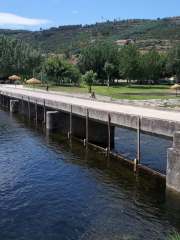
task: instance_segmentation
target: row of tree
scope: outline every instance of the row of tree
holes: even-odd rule
[[[140,80],[144,79],[157,80],[162,77],[172,76],[172,75],[176,74],[178,80],[180,73],[180,43],[177,43],[166,52],[157,52],[155,48],[151,48],[148,52],[140,53],[135,45],[128,45],[124,46],[119,49],[116,45],[104,44],[91,45],[83,50],[76,65],[74,65],[57,55],[46,59],[45,59],[44,63],[40,51],[34,49],[29,45],[5,36],[0,36],[0,76],[16,74],[25,77],[31,75],[34,69],[43,69],[46,75],[52,78],[55,84],[60,84],[65,78],[69,78],[72,82],[76,83],[81,79],[81,75],[83,75],[82,79],[89,87],[95,79],[101,80],[102,84],[106,78],[108,87],[111,80],[123,78],[130,81],[135,79]],[[87,80],[92,76],[91,81]]]
[[[1,35],[3,36],[0,36],[0,76],[6,76],[14,74],[20,75],[25,78],[30,75],[31,75],[34,69],[41,66],[42,60],[41,56],[40,51],[36,50],[33,48],[28,44],[19,41],[9,37],[5,36]]]
[[[140,53],[136,46],[137,45],[130,45],[122,46],[119,50],[116,46],[106,45],[101,45],[91,46],[83,50],[83,51],[78,61],[77,65],[81,73],[83,74],[87,71],[92,70],[97,73],[98,79],[102,79],[106,78],[111,77],[112,80],[122,78],[127,79],[130,81],[135,79],[139,81],[143,79],[158,80],[159,78],[172,76],[173,75],[177,75],[177,79],[179,79],[180,67],[180,43],[176,43],[168,51],[164,52],[157,52],[155,48],[153,47],[148,51],[144,53]]]
[[[158,53],[155,48],[152,48],[147,52],[143,54],[140,53],[135,45],[130,45],[124,46],[119,49],[115,46],[107,45],[97,45],[95,46],[91,46],[85,49],[82,53],[78,61],[77,65],[81,73],[83,74],[87,71],[92,70],[98,74],[98,79],[105,79],[109,74],[112,79],[116,79],[123,78],[131,80],[132,79],[143,79],[143,78],[155,80],[161,77],[165,74],[165,65],[167,58],[167,53]],[[111,63],[111,69],[107,75],[107,62],[110,68]]]

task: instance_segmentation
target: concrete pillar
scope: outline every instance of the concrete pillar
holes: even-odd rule
[[[174,190],[178,192],[180,192],[180,131],[176,132],[174,132],[173,141],[173,148],[168,149],[167,169],[166,176],[166,184],[167,188],[169,188]]]
[[[89,126],[88,133],[89,142],[91,142],[95,144],[99,145],[103,147],[108,147],[108,137],[109,139],[108,130],[108,124],[106,124],[90,120],[89,123],[88,128]],[[114,131],[115,127],[114,126],[110,126],[110,147],[113,148],[114,146]]]
[[[59,129],[59,112],[57,111],[47,111],[46,114],[46,128],[50,130],[57,129]]]
[[[18,100],[10,100],[10,112],[18,112],[19,102]]]

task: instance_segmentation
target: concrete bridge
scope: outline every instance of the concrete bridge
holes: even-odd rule
[[[162,109],[155,109],[144,107],[138,107],[116,103],[117,102],[105,102],[92,99],[87,99],[61,95],[56,93],[35,90],[31,90],[16,88],[11,88],[3,86],[0,86],[0,104],[9,108],[11,112],[19,112],[46,123],[46,129],[59,129],[63,132],[76,137],[83,139],[88,142],[90,142],[107,147],[108,151],[114,144],[114,130],[115,126],[128,128],[137,130],[138,136],[138,146],[137,165],[140,161],[140,132],[144,132],[169,137],[174,137],[173,148],[168,150],[168,159],[166,181],[167,187],[174,189],[180,192],[180,140],[180,112],[170,111]]]

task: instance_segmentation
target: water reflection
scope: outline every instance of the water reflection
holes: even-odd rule
[[[173,205],[171,201],[167,198],[165,188],[165,182],[150,176],[141,176],[134,174],[120,163],[116,158],[108,158],[98,150],[83,146],[83,144],[73,141],[70,143],[66,136],[62,135],[58,132],[47,132],[42,124],[37,124],[20,115],[15,115],[9,118],[9,113],[4,111],[0,110],[0,162],[1,166],[0,171],[0,207],[1,211],[0,220],[0,239],[53,239],[109,239],[165,239],[165,237],[174,231],[180,231],[180,228],[175,219],[180,219],[180,204]],[[122,143],[114,150],[121,149]]]
[[[141,164],[146,166],[150,168],[163,174],[166,174],[167,158],[167,150],[168,148],[172,148],[172,140],[165,139],[153,136],[148,135],[141,133],[140,143],[141,149],[140,148],[141,154],[141,161],[140,159]],[[133,161],[137,156],[137,134],[135,131],[131,131],[126,129],[118,128],[116,128],[115,135],[115,147],[113,151],[118,154],[128,159]]]

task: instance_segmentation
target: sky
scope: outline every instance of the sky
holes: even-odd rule
[[[114,19],[120,20],[129,19],[154,19],[167,17],[180,16],[180,0],[110,0],[112,1],[106,0],[0,0],[0,28],[7,29],[21,29],[35,31],[42,29],[48,29],[51,27],[57,27],[66,25],[87,24],[93,24],[97,22],[114,21]]]

